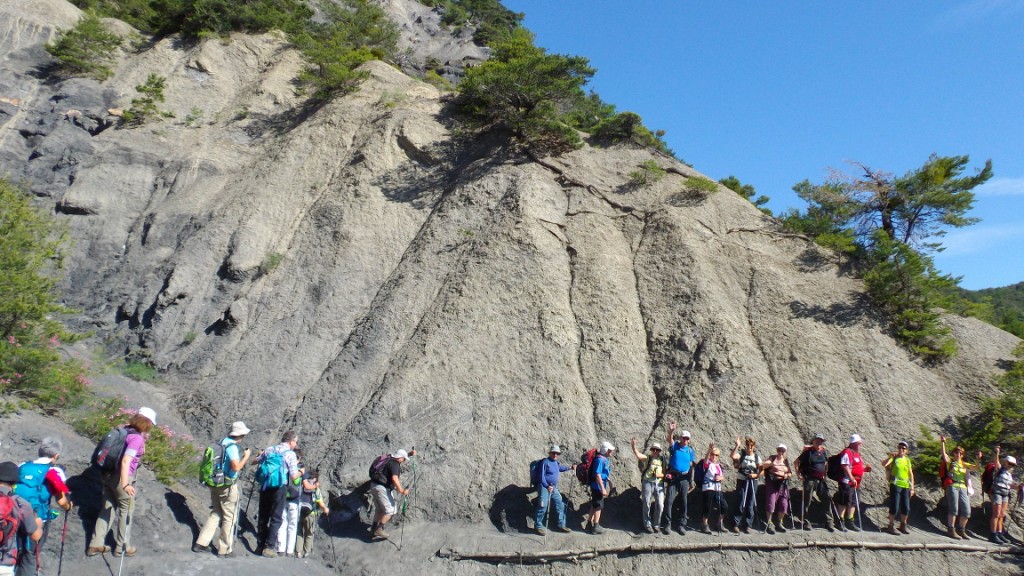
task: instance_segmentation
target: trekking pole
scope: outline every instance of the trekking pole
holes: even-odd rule
[[[124,541],[122,541],[119,567],[117,576],[121,576],[126,549],[129,546],[130,538],[132,514],[134,509],[134,495],[132,495],[130,499],[129,508],[126,517],[126,525]]]
[[[739,512],[740,519],[740,523],[742,523],[742,519],[746,512],[747,495],[750,482],[749,477],[744,485],[742,493],[741,502]],[[734,526],[738,530],[739,526]]]
[[[855,489],[854,496],[855,509],[856,513],[858,530],[862,530],[861,514],[859,496],[859,486]]]
[[[64,511],[64,519],[62,533],[57,576],[60,576],[62,571],[62,565],[65,543],[67,530],[68,520],[68,511]]]
[[[756,531],[756,524],[758,520],[757,511],[757,486],[756,479],[748,479],[748,482],[751,488],[751,500],[750,502],[752,510],[752,519],[750,522],[750,528]]]
[[[413,490],[416,486],[416,457],[410,458],[412,469],[413,480],[409,488],[409,493],[403,500],[401,514],[400,539],[398,547],[398,551],[401,551],[404,538],[404,529],[407,518],[408,501],[413,495]],[[415,446],[413,446],[411,451],[415,452]]]
[[[247,503],[245,510],[246,514],[246,518],[248,519],[249,509],[253,495],[256,490],[256,486],[257,484],[255,474],[253,476],[253,481],[248,498]],[[259,538],[259,531],[257,526],[256,528],[257,536],[257,541]],[[240,497],[239,500],[240,503]]]
[[[791,523],[791,530],[795,531],[795,515],[792,509],[791,488],[788,477],[785,481],[786,499],[787,510],[788,510]]]
[[[234,545],[237,540],[238,536],[238,532],[239,526],[241,520],[240,515],[240,505],[241,497],[240,493],[236,501],[236,506],[235,515],[233,520],[232,531],[231,546],[230,550],[233,550]]]
[[[806,518],[805,497],[808,483],[806,479],[801,488],[801,529],[803,529],[806,523]]]

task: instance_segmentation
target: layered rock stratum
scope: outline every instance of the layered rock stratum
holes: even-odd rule
[[[76,21],[80,11],[62,0],[3,0],[0,4],[0,168],[67,224],[74,239],[63,288],[76,327],[95,331],[95,346],[149,361],[163,373],[169,409],[202,441],[219,437],[226,421],[245,419],[258,445],[270,445],[286,428],[298,430],[308,459],[327,473],[335,494],[347,493],[365,481],[368,462],[382,451],[414,446],[420,454],[410,532],[415,557],[341,538],[332,565],[347,573],[377,573],[384,558],[430,573],[508,570],[426,558],[432,551],[457,544],[517,549],[545,546],[500,533],[522,527],[528,464],[555,441],[572,457],[604,439],[617,444],[616,481],[624,490],[639,483],[628,440],[661,441],[670,420],[692,431],[697,449],[752,433],[765,448],[781,441],[793,446],[821,431],[835,448],[852,431],[864,435],[866,457],[876,464],[897,439],[918,437],[920,424],[936,429],[971,411],[1019,340],[977,320],[948,317],[962,352],[947,364],[927,365],[899,346],[865,296],[861,282],[844,274],[833,257],[804,238],[787,234],[744,199],[724,188],[705,198],[686,191],[685,178],[701,174],[674,159],[628,146],[588,147],[554,158],[527,158],[499,138],[464,138],[445,93],[385,63],[370,62],[368,80],[354,93],[311,108],[292,83],[303,63],[279,34],[239,35],[189,46],[169,37],[138,53],[122,53],[108,81],[47,77],[44,43]],[[411,1],[390,0],[386,7],[403,26],[403,42],[421,62],[430,56],[457,68],[487,56],[466,37],[446,35],[429,9]],[[115,117],[150,72],[167,77],[164,108],[175,118],[123,130]],[[886,569],[918,563],[891,554],[836,551],[794,554],[805,569],[855,561]],[[649,159],[671,172],[649,186],[631,186],[629,173]],[[600,559],[593,567],[601,571],[639,569],[639,556]],[[634,528],[638,506],[624,498],[616,508],[621,526]],[[734,573],[751,573],[739,553],[721,554]],[[880,478],[867,487],[865,499],[881,503],[886,490]],[[933,553],[953,570],[968,566],[962,556]],[[194,486],[188,500],[201,522],[203,493]],[[992,572],[1020,569],[990,560]]]

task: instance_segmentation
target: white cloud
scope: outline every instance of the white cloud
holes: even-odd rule
[[[946,248],[941,254],[940,258],[950,258],[985,253],[998,248],[1006,248],[1008,242],[1016,243],[1024,239],[1024,226],[1016,225],[996,225],[992,226],[976,226],[969,229],[957,230],[949,233],[940,240]]]
[[[976,194],[987,196],[1009,196],[1024,195],[1024,177],[1012,178],[997,178],[991,179],[983,185],[976,188]]]

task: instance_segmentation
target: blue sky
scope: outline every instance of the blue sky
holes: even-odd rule
[[[923,164],[931,153],[971,156],[972,171],[991,158],[996,176],[977,193],[973,216],[983,219],[978,225],[948,233],[936,260],[940,270],[963,277],[962,286],[973,289],[1024,282],[1024,0],[993,0],[869,2],[703,2],[670,0],[504,0],[506,7],[526,14],[525,25],[537,35],[537,43],[552,52],[587,56],[598,71],[590,85],[604,100],[640,114],[650,128],[667,130],[666,139],[678,156],[715,180],[732,174],[773,199],[769,207],[776,211],[803,205],[790,188],[800,180],[824,181],[830,167],[853,171],[847,163],[853,161],[900,175]]]

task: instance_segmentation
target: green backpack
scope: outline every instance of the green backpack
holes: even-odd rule
[[[204,451],[200,466],[200,482],[210,487],[224,487],[233,485],[236,480],[227,474],[227,467],[230,466],[230,461],[226,457],[226,450],[227,446],[222,442],[217,444],[212,444],[206,447]]]

